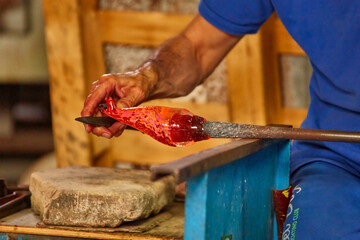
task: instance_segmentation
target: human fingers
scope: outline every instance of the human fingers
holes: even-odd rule
[[[144,89],[145,87],[143,83],[142,77],[138,77],[132,73],[126,74],[108,74],[101,76],[99,80],[92,83],[90,93],[84,103],[84,106],[82,112],[82,116],[89,116],[93,115],[95,110],[100,103],[103,102],[106,97],[112,97],[115,102],[119,99],[126,97],[129,93],[133,92],[132,95],[137,95],[138,99],[131,97],[133,101],[127,106],[134,106],[136,103],[145,98]]]
[[[85,128],[85,130],[89,133],[93,132],[93,131],[96,126],[88,124],[83,124]],[[100,112],[101,111],[96,110],[95,109],[95,113],[91,116],[102,117],[104,116],[105,115]],[[86,114],[85,118],[87,116]],[[97,132],[99,131],[98,129]]]
[[[123,132],[126,127],[126,125],[120,122],[116,122],[110,127],[109,128],[109,129],[112,134],[112,136],[117,137],[119,137]]]
[[[120,122],[115,122],[113,125],[107,128],[103,127],[97,127],[89,125],[91,127],[91,131],[94,135],[99,136],[101,136],[109,139],[110,138],[114,136],[117,137],[121,135],[124,130],[126,126],[126,125]],[[100,117],[102,117],[107,116],[99,111],[95,111],[95,116]]]
[[[120,122],[115,122],[113,125],[107,128],[105,127],[93,127],[91,132],[95,135],[97,136],[101,136],[109,139],[114,136],[117,137],[121,135],[124,130],[126,126],[126,125]]]
[[[114,86],[115,82],[110,75],[104,75],[98,80],[93,82],[91,86],[90,92],[86,99],[84,103],[84,106],[81,112],[81,116],[84,117],[88,116],[92,116],[99,113],[98,110],[98,105],[103,101],[107,94],[109,94],[114,91]],[[94,131],[94,126],[86,124],[84,124],[85,130],[89,133]],[[102,131],[98,129],[94,132],[100,132]]]
[[[117,88],[116,91],[117,95],[121,97],[116,101],[114,98],[115,103],[118,108],[125,108],[132,107],[136,106],[145,101],[148,96],[147,91],[146,93],[146,88],[137,82],[136,81],[132,81],[132,82],[127,84],[127,85],[124,84],[122,88]]]
[[[106,81],[95,81],[92,85],[90,92],[86,99],[84,103],[84,106],[81,113],[81,116],[92,116],[100,103],[103,102],[104,98],[105,98],[113,93],[115,88],[116,82],[110,78],[106,78]]]
[[[149,90],[149,85],[144,75],[130,74],[111,74],[103,75],[99,80],[94,82],[91,87],[90,93],[86,100],[85,99],[84,107],[81,113],[82,116],[91,116],[101,114],[97,109],[99,104],[104,101],[105,98],[111,96],[116,103],[118,108],[130,107],[135,106],[142,102],[147,98]],[[123,124],[117,123],[108,128],[100,127],[96,127],[89,125],[85,125],[86,130],[98,136],[102,136],[108,138],[115,136],[120,136],[126,126]]]
[[[113,136],[113,135],[109,129],[105,127],[94,127],[91,132],[95,135],[97,136],[101,136],[106,138],[109,139]]]
[[[97,136],[101,136],[109,139],[113,136],[112,132],[108,129],[110,128],[102,127],[96,127],[94,126],[91,132],[95,135]],[[97,111],[95,115],[97,117],[102,117],[105,115],[103,114],[99,111]]]

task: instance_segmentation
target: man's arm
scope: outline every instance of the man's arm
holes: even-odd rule
[[[214,27],[198,14],[185,30],[178,36],[166,42],[156,50],[154,54],[149,57],[149,60],[155,62],[158,68],[159,80],[151,96],[156,98],[161,97],[173,97],[182,96],[188,94],[198,85],[203,82],[219,63],[233,46],[238,42],[241,37],[228,34]],[[170,92],[167,90],[173,90]]]
[[[85,102],[81,116],[99,115],[97,108],[98,104],[104,101],[104,97],[112,96],[118,107],[130,107],[135,106],[144,101],[151,99],[183,96],[189,93],[209,75],[228,52],[242,37],[228,34],[216,28],[209,23],[198,14],[194,19],[182,33],[175,37],[167,41],[162,45],[135,71],[123,74],[108,74],[104,75],[97,81],[93,83],[90,93]],[[118,136],[123,132],[124,125],[120,123],[115,123],[110,128],[96,127],[85,125],[87,131],[99,136],[107,137]]]

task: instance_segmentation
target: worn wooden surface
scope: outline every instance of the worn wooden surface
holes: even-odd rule
[[[27,209],[0,220],[0,232],[3,233],[43,235],[48,236],[81,238],[90,239],[110,239],[143,240],[141,239],[151,240],[182,239],[183,235],[184,213],[184,207],[183,203],[174,203],[174,204],[162,212],[172,216],[167,219],[168,220],[158,222],[156,227],[141,233],[129,233],[129,229],[134,232],[134,227],[129,227],[129,225],[124,224],[122,228],[115,229],[119,232],[99,231],[92,231],[88,229],[59,229],[61,228],[43,226],[39,227],[37,226],[40,221],[39,217],[34,214],[30,209]],[[147,221],[144,225],[148,226],[152,224],[152,220]],[[139,225],[137,229],[141,229],[142,225]],[[154,218],[156,222],[158,219]],[[37,239],[35,236],[33,239]]]
[[[305,53],[303,49],[295,42],[286,29],[279,18],[275,15],[272,15],[270,19],[268,23],[268,24],[272,25],[272,34],[274,38],[273,40],[275,45],[276,50],[280,53],[294,54],[297,55],[305,55]]]
[[[101,35],[104,42],[136,45],[145,46],[158,46],[166,40],[180,33],[192,19],[193,15],[175,14],[171,14],[155,12],[118,11],[105,10],[99,10],[99,21],[101,25]]]
[[[228,78],[229,100],[229,107],[231,119],[232,122],[263,125],[267,123],[266,109],[267,105],[265,101],[264,88],[263,62],[262,49],[260,48],[261,44],[261,32],[256,35],[251,35],[245,36],[235,48],[231,51],[227,57]]]
[[[281,87],[280,62],[279,58],[281,54],[289,54],[304,55],[305,53],[295,41],[291,37],[279,19],[274,13],[264,25],[262,29],[263,38],[262,42],[264,66],[263,73],[266,78],[264,82],[265,94],[265,100],[267,112],[267,120],[269,123],[282,124],[289,124],[299,128],[301,122],[306,118],[307,108],[288,108],[284,107],[282,95],[282,91],[286,91]]]
[[[77,164],[78,165],[92,165],[91,152],[91,141],[89,135],[83,130],[79,131],[80,126],[73,119],[79,115],[82,108],[87,88],[86,83],[86,75],[84,69],[84,57],[82,49],[81,32],[78,12],[80,11],[78,2],[71,0],[58,1],[44,0],[43,5],[46,24],[45,33],[46,37],[50,79],[50,91],[52,114],[53,126],[56,154],[59,160],[58,164],[60,167]]]
[[[83,64],[85,77],[84,81],[85,88],[85,92],[83,93],[84,99],[88,95],[92,82],[98,80],[100,76],[106,73],[105,63],[103,51],[103,44],[100,33],[101,25],[100,27],[98,12],[94,10],[96,10],[98,6],[98,0],[78,0],[79,8],[79,14],[81,33],[82,49],[84,58],[84,62]],[[105,151],[109,147],[110,143],[107,139],[97,137],[93,135],[89,135],[90,139],[91,149],[90,147],[92,157],[97,156]],[[81,127],[83,126],[78,126],[80,131]],[[90,159],[93,161],[95,159]]]
[[[9,233],[0,233],[0,240],[10,240],[8,239],[15,240],[17,239],[22,240],[86,240],[86,238],[82,238],[64,237],[49,236],[31,235],[23,234]]]
[[[185,240],[196,239],[202,240],[223,239],[227,236],[231,239],[241,240],[244,239],[277,239],[275,220],[272,203],[272,189],[286,189],[289,184],[290,141],[284,141],[271,145],[255,153],[187,180],[187,191],[185,211]]]
[[[285,124],[299,127],[301,123],[306,117],[307,108],[286,108],[283,103],[282,92],[287,89],[282,89],[280,71],[280,55],[285,54],[306,55],[301,48],[291,37],[277,16],[273,14],[256,35],[245,36],[235,48],[231,51],[227,57],[228,81],[231,121],[236,122],[258,124]]]

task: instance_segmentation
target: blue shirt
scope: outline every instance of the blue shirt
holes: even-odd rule
[[[200,14],[211,24],[225,32],[236,35],[242,35],[252,33],[256,33],[264,21],[275,11],[292,37],[296,40],[309,57],[313,68],[313,74],[310,84],[310,91],[311,101],[306,119],[301,126],[307,128],[341,130],[360,131],[360,0],[343,0],[339,1],[333,0],[202,0],[199,7]],[[301,166],[311,162],[322,161],[330,163],[343,168],[360,177],[360,143],[346,143],[299,141],[294,141],[292,149],[291,169],[292,173]]]

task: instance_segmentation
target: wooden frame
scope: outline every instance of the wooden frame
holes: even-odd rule
[[[65,0],[61,1],[43,0],[44,12],[46,24],[45,32],[46,36],[50,78],[53,125],[58,166],[62,167],[72,165],[85,165],[114,166],[114,161],[127,162],[138,164],[149,164],[166,162],[226,142],[223,140],[202,142],[186,148],[170,148],[157,143],[153,139],[145,140],[143,136],[126,133],[121,137],[111,141],[88,134],[74,120],[80,113],[85,98],[89,90],[90,84],[106,72],[103,50],[103,44],[108,43],[141,46],[157,46],[169,38],[179,33],[192,19],[192,15],[128,11],[99,10],[97,4],[98,0]],[[289,110],[293,115],[292,109],[281,109],[281,97],[271,98],[273,94],[279,95],[280,91],[278,87],[278,71],[271,72],[276,66],[269,64],[268,58],[276,58],[277,51],[290,48],[295,49],[291,39],[286,36],[278,25],[279,21],[274,21],[256,35],[246,36],[229,54],[226,59],[229,96],[229,104],[209,103],[200,104],[188,103],[181,104],[181,107],[187,108],[195,113],[216,121],[228,121],[257,124],[282,123],[289,118]],[[165,100],[150,103],[156,105],[180,106]],[[268,32],[273,28],[279,32],[279,39],[272,39]],[[277,42],[277,47],[272,50],[264,42]],[[135,147],[140,140],[145,142],[140,151]],[[303,112],[297,112],[300,120],[303,116]],[[274,78],[268,79],[270,72]],[[293,124],[293,121],[284,122]]]
[[[280,67],[279,59],[281,54],[305,55],[305,53],[298,44],[294,41],[285,28],[275,13],[263,26],[262,31],[263,38],[262,39],[264,67],[263,74],[267,78],[264,85],[266,89],[265,94],[267,113],[267,122],[279,124],[290,124],[296,127],[299,127],[301,123],[305,118],[307,113],[307,109],[303,109],[285,108],[283,104],[281,84]]]

